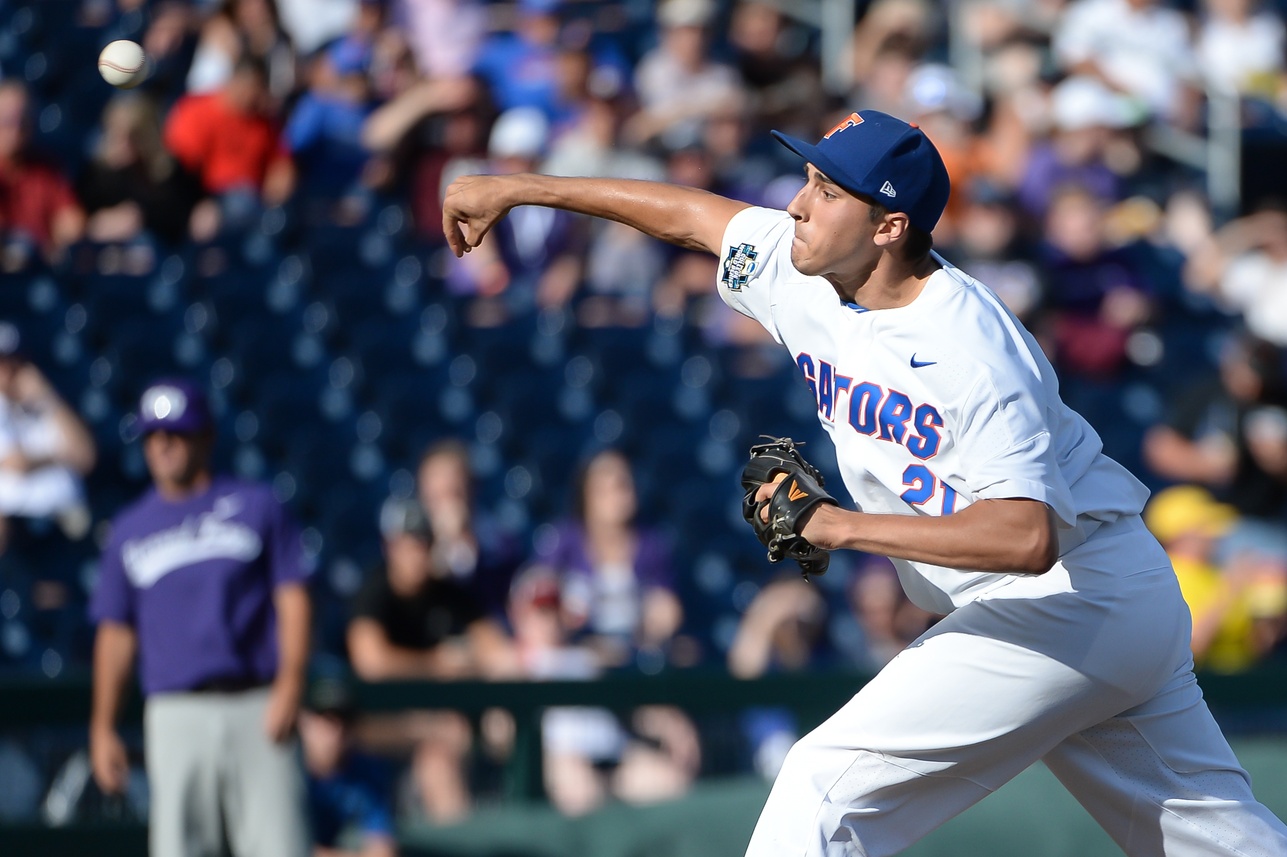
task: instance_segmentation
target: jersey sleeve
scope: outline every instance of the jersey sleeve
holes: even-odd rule
[[[274,587],[288,584],[305,582],[310,573],[310,567],[304,553],[300,528],[286,508],[270,496],[267,503],[269,550],[269,557],[271,565],[271,582]]]
[[[965,397],[958,444],[968,489],[978,499],[1034,499],[1049,505],[1063,524],[1074,526],[1077,517],[1071,491],[1056,460],[1049,423],[1044,412],[1045,400],[1035,380],[1029,385],[1020,374],[1008,379],[984,374]]]
[[[734,214],[725,231],[720,259],[718,290],[723,301],[736,311],[761,323],[780,344],[782,339],[773,316],[774,304],[773,281],[793,269],[790,259],[790,247],[794,234],[793,220],[787,212],[771,209],[751,207]]]

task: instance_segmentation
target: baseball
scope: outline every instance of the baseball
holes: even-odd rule
[[[129,40],[116,40],[105,46],[100,54],[98,61],[98,70],[105,81],[118,88],[127,89],[135,87],[147,77],[148,71],[147,59],[141,45]]]

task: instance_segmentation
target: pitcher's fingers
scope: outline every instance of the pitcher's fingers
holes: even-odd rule
[[[449,246],[456,257],[461,257],[465,250],[465,239],[461,231],[459,221],[450,213],[444,210],[443,219],[443,232]]]
[[[776,474],[770,482],[763,482],[757,490],[756,497],[757,502],[768,500],[772,495],[776,489],[778,484],[784,480],[787,475],[784,471]]]

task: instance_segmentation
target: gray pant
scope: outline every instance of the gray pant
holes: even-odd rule
[[[267,688],[235,693],[181,693],[152,695],[145,708],[145,752],[150,794],[150,854],[154,857],[218,857],[229,852],[237,857],[307,857],[311,850],[306,811],[306,789],[296,740],[277,746],[265,735],[263,720],[269,693]]]

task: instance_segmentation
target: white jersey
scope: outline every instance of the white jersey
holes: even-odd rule
[[[818,402],[818,418],[834,442],[842,476],[857,508],[863,512],[939,516],[957,511],[982,498],[1027,498],[1045,502],[1059,519],[1060,555],[1078,546],[1101,523],[1140,513],[1149,491],[1123,467],[1104,455],[1100,438],[1084,419],[1060,401],[1056,374],[1035,340],[990,289],[936,256],[943,267],[931,275],[919,297],[905,307],[872,311],[842,301],[826,279],[800,274],[789,259],[795,224],[787,212],[754,207],[735,214],[724,235],[719,291],[732,308],[760,322],[791,354]],[[1014,579],[1015,575],[949,568],[895,559],[900,578],[911,600],[925,609],[945,614]]]

